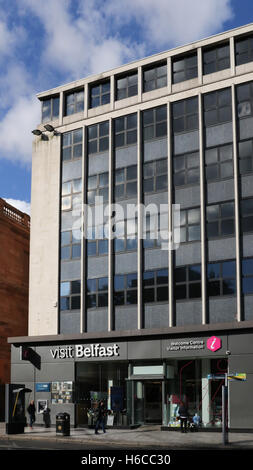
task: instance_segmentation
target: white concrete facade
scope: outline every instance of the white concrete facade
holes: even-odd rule
[[[253,80],[253,62],[236,67],[234,57],[234,38],[249,33],[253,33],[253,23],[244,27],[227,32],[132,63],[107,72],[84,79],[38,94],[40,100],[59,94],[60,98],[60,107],[59,120],[50,123],[61,133],[109,120],[135,112],[139,113],[146,109],[166,104],[168,108],[168,129],[170,129],[170,103],[195,96],[201,96],[205,93]],[[49,140],[45,141],[36,136],[33,146],[32,175],[31,244],[30,249],[30,288],[29,311],[29,336],[35,336],[54,334],[59,333],[58,316],[59,266],[59,229],[60,207],[60,183],[61,159],[60,136],[54,136],[48,132]],[[210,75],[203,75],[202,64],[202,56],[203,48],[226,40],[230,41],[230,68]],[[198,77],[176,84],[172,84],[171,75],[171,62],[173,58],[195,50],[197,51],[198,59]],[[167,87],[144,93],[142,89],[142,75],[144,66],[167,60],[168,80]],[[114,94],[115,77],[133,70],[138,70],[138,94],[133,97],[117,101]],[[111,87],[111,100],[109,104],[92,109],[88,109],[89,85],[110,77]],[[69,116],[63,116],[64,93],[84,86],[85,103],[83,112]],[[202,282],[202,318],[205,325],[205,278]],[[202,234],[204,234],[204,190],[200,183],[202,195]],[[168,168],[171,168],[171,144],[168,138]],[[203,147],[202,136],[200,131],[200,155],[203,169]],[[236,245],[237,269],[239,274],[240,247]],[[202,265],[205,266],[205,252],[202,248]],[[170,326],[172,326],[172,307],[170,303]],[[139,312],[138,319],[138,330],[142,327]],[[108,329],[111,330],[110,312],[108,318]],[[171,188],[171,172],[169,172],[169,193]],[[141,273],[141,260],[138,258],[138,269]],[[239,225],[238,215],[235,219],[237,230]],[[171,270],[170,284],[171,292],[173,279]],[[138,156],[140,152],[140,135],[138,141]],[[240,305],[238,305],[238,321],[240,321]],[[236,130],[234,115],[233,120],[234,134]],[[44,130],[43,125],[39,124],[37,129]],[[238,275],[238,292],[240,292],[239,279]],[[233,156],[236,160],[236,148]],[[169,256],[169,269],[171,266],[171,261]],[[109,262],[109,272],[111,267]]]

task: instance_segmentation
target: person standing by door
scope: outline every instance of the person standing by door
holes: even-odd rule
[[[98,434],[98,429],[101,425],[101,427],[104,433],[106,432],[105,429],[106,407],[105,409],[104,403],[105,402],[101,401],[98,406],[96,423],[95,426],[95,434]]]
[[[182,433],[186,433],[187,431],[188,411],[187,408],[184,402],[182,402],[179,408],[179,415],[181,427],[181,431]]]
[[[35,421],[35,414],[36,408],[35,410],[34,400],[32,400],[29,405],[27,409],[29,416],[30,420],[29,418],[30,427],[32,430],[33,424]]]

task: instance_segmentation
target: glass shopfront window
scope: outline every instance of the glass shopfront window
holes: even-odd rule
[[[127,405],[126,400],[126,379],[128,375],[128,364],[115,362],[101,363],[81,362],[76,364],[76,393],[77,415],[77,425],[80,426],[89,424],[93,424],[91,419],[92,411],[97,405],[100,400],[104,400],[106,407],[114,418],[112,424],[126,424],[126,409]]]
[[[201,359],[193,359],[175,360],[167,361],[162,364],[144,364],[133,365],[132,369],[132,373],[127,383],[127,405],[129,424],[158,424],[174,428],[180,427],[179,412],[179,407],[183,402],[187,406],[189,415],[189,426],[196,414],[200,420],[200,426],[204,428],[221,427],[222,423],[222,386],[224,383],[224,375],[227,370],[227,360],[220,358],[214,359]],[[216,378],[209,379],[210,374]],[[149,375],[145,372],[149,369]]]
[[[180,427],[180,422],[178,415],[179,406],[182,402],[187,406],[189,414],[189,422],[190,424],[195,414],[200,417],[200,426],[204,428],[221,427],[222,423],[222,385],[224,385],[224,375],[227,370],[227,359],[218,359],[208,359],[171,361],[170,365],[173,371],[174,378],[169,379],[166,383],[166,408],[169,427]],[[210,375],[214,375],[214,379],[207,378]]]

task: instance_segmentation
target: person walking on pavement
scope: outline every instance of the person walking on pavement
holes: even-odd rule
[[[182,433],[186,433],[187,432],[187,428],[188,412],[187,408],[184,402],[182,402],[179,408],[179,415],[181,427],[181,431]]]
[[[96,423],[95,426],[95,434],[99,434],[98,432],[98,428],[101,427],[104,433],[106,433],[105,428],[105,423],[106,411],[103,400],[101,401],[98,406]]]
[[[36,408],[35,410],[34,400],[32,400],[29,405],[27,409],[29,416],[29,421],[31,430],[33,428],[33,424],[35,421],[35,414]]]

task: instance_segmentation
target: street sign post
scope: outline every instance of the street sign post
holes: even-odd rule
[[[229,440],[228,439],[228,383],[234,381],[246,381],[247,378],[246,373],[227,373],[223,374],[208,374],[207,377],[210,380],[225,380],[224,385],[222,385],[222,429],[223,443],[224,445],[228,444]]]

